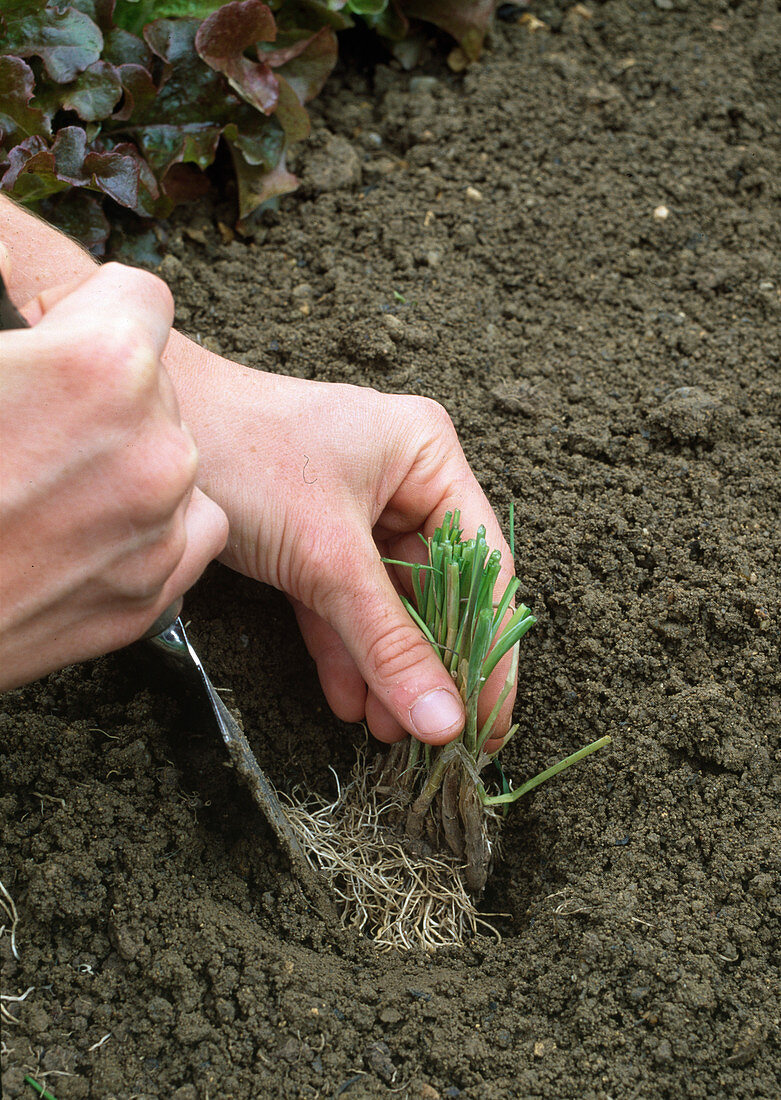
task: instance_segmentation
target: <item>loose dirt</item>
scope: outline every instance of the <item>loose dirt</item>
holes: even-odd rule
[[[516,783],[605,732],[614,744],[514,808],[505,826],[504,855],[484,900],[503,936],[430,957],[379,952],[365,939],[331,939],[303,901],[268,830],[226,766],[222,747],[187,708],[174,683],[128,652],[65,671],[0,700],[2,768],[0,876],[19,907],[17,963],[3,934],[2,993],[28,997],[3,1003],[16,1021],[3,1024],[4,1097],[33,1096],[24,1073],[43,1079],[57,1098],[381,1098],[492,1100],[519,1098],[768,1098],[779,1094],[779,678],[781,422],[779,220],[780,15],[774,2],[616,1],[532,8],[545,25],[500,22],[481,63],[457,77],[435,55],[414,75],[349,58],[314,107],[315,137],[297,158],[304,185],[251,239],[230,238],[231,198],[179,215],[162,270],[176,292],[180,325],[224,354],[265,369],[436,397],[449,409],[471,462],[501,516],[516,501],[519,576],[539,623],[523,643],[518,734],[504,761]],[[363,733],[330,717],[284,599],[216,567],[187,600],[192,637],[217,685],[231,690],[259,758],[280,788],[334,789],[329,764],[346,776]]]

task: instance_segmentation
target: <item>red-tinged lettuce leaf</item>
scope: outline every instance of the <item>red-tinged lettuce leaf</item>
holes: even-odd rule
[[[75,186],[85,185],[90,181],[84,169],[84,161],[88,145],[86,133],[81,127],[72,126],[61,129],[57,134],[51,148],[51,152],[54,158],[56,173],[59,178]]]
[[[81,127],[72,126],[60,129],[50,147],[42,138],[34,136],[16,146],[8,156],[9,167],[2,180],[3,189],[14,189],[14,193],[24,201],[31,201],[59,191],[69,186],[81,186],[89,183],[83,167],[87,144],[87,135]]]
[[[308,138],[311,128],[311,124],[307,113],[293,88],[282,76],[277,76],[279,89],[277,109],[274,116],[284,131],[289,143],[300,141]]]
[[[140,155],[136,147],[129,143],[123,143],[108,151],[93,150],[84,157],[84,170],[90,180],[90,186],[104,193],[120,204],[144,216],[151,217],[156,215],[156,203],[160,194],[159,187],[150,168]]]
[[[119,27],[113,27],[109,30],[104,32],[104,46],[102,54],[102,58],[118,66],[124,64],[134,64],[149,68],[152,61],[152,54],[149,48],[142,39]]]
[[[61,102],[63,108],[75,111],[82,121],[89,122],[101,120],[111,115],[123,94],[123,88],[119,73],[115,67],[107,61],[99,60],[92,64],[80,74],[74,82],[63,88]]]
[[[133,115],[134,124],[165,124],[180,125],[209,122],[226,124],[240,101],[232,93],[221,75],[207,66],[196,53],[194,43],[199,24],[197,20],[182,19],[178,20],[159,20],[146,26],[144,30],[145,40],[155,54],[165,62],[161,81],[156,98],[147,108]]]
[[[468,58],[473,61],[479,57],[486,31],[496,6],[496,0],[400,0],[400,6],[406,16],[420,19],[433,24],[451,35],[457,41]]]
[[[8,160],[9,166],[0,183],[3,189],[10,191],[22,202],[39,201],[69,187],[82,187],[101,192],[137,213],[153,217],[160,192],[152,171],[140,155],[136,147],[125,143],[108,150],[88,143],[86,132],[81,127],[71,126],[60,130],[50,148],[40,137],[31,137],[11,150]]]
[[[245,106],[243,112],[237,114],[236,120],[225,127],[224,136],[227,142],[238,149],[249,166],[262,168],[266,172],[272,171],[278,164],[284,152],[286,141],[285,133],[274,119],[267,119]]]
[[[162,177],[174,163],[192,163],[202,170],[213,163],[222,128],[220,124],[198,123],[179,126],[165,124],[140,127],[136,133],[140,148],[146,160],[157,176]]]
[[[32,69],[25,61],[18,57],[4,56],[0,58],[0,127],[7,141],[14,144],[33,135],[48,137],[50,133],[49,119],[44,112],[29,105],[34,92],[34,77]]]
[[[244,51],[257,42],[275,40],[276,26],[270,8],[260,0],[233,0],[201,23],[195,39],[195,46],[200,56],[212,69],[223,74],[233,89],[247,102],[266,115],[271,114],[277,106],[278,94],[277,80],[264,60],[254,62],[244,56]]]
[[[165,216],[175,205],[195,201],[205,195],[210,187],[209,178],[192,164],[177,163],[171,165],[161,182],[161,188],[165,197],[164,204],[158,203],[157,216]]]
[[[174,20],[162,18],[144,26],[143,33],[144,40],[152,51],[165,62],[172,63],[192,59],[194,52],[194,42],[200,21],[193,19],[184,19]]]
[[[59,129],[50,147],[42,138],[34,137],[20,144],[9,154],[9,168],[3,179],[3,187],[14,192],[25,201],[32,201],[49,194],[55,193],[67,186],[78,187],[87,185],[89,180],[84,171],[84,159],[88,145],[87,135],[83,128],[75,126]]]
[[[336,63],[338,52],[337,37],[331,27],[324,27],[312,35],[305,35],[289,45],[279,48],[259,49],[259,56],[277,71],[277,75],[282,76],[293,89],[302,104],[311,100],[320,92]]]
[[[143,66],[132,63],[118,65],[118,71],[122,86],[124,96],[119,108],[111,117],[117,121],[127,121],[133,119],[134,114],[139,118],[153,104],[157,94],[157,87],[147,69]]]
[[[284,153],[280,158],[278,164],[270,171],[263,167],[248,164],[241,151],[233,143],[228,142],[233,161],[239,189],[239,218],[241,222],[261,206],[273,199],[296,190],[298,186],[298,179],[286,169]]]
[[[50,199],[42,204],[41,212],[46,219],[68,235],[79,240],[97,259],[105,254],[105,245],[110,232],[110,225],[103,211],[99,197],[80,189],[73,189],[67,192]]]
[[[216,59],[228,58],[238,55],[259,41],[273,41],[277,34],[276,24],[270,7],[261,0],[231,0],[202,22],[196,41],[196,48],[202,57],[210,55]]]
[[[4,32],[2,48],[4,53],[21,57],[40,57],[48,74],[56,83],[69,83],[88,67],[99,59],[103,45],[103,36],[98,26],[86,15],[72,6],[61,8],[53,4],[31,1],[27,3],[12,6],[4,18]]]
[[[8,166],[0,182],[0,188],[13,194],[16,199],[23,203],[37,202],[70,187],[71,183],[58,177],[54,156],[41,137],[35,135],[26,139],[10,150],[7,159]]]

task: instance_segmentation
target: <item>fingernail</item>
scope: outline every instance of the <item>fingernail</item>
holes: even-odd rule
[[[417,734],[424,739],[435,737],[448,731],[458,724],[463,724],[463,709],[458,699],[449,691],[440,688],[432,690],[419,697],[410,710],[410,720]]]

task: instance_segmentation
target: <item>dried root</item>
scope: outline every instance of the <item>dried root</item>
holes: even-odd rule
[[[403,827],[409,811],[403,785],[389,783],[399,765],[399,753],[392,750],[386,758],[378,757],[367,766],[365,753],[360,751],[348,784],[338,786],[337,798],[332,802],[313,797],[303,804],[292,802],[285,810],[291,825],[313,865],[324,875],[341,907],[342,924],[372,937],[379,947],[428,950],[461,945],[483,930],[500,938],[496,930],[476,908],[463,855],[433,850],[425,833],[413,841]],[[478,844],[486,867],[492,850],[487,828],[483,828],[480,837],[466,835],[465,846]],[[450,812],[457,807],[458,787],[448,795]],[[480,805],[480,821],[491,821]]]

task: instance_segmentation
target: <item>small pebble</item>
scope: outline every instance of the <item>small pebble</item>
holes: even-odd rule
[[[482,193],[476,188],[472,186],[466,187],[466,196],[471,202],[478,203],[482,201],[483,197]]]
[[[464,71],[468,65],[469,61],[468,57],[460,47],[456,47],[447,55],[447,63],[449,68],[455,73],[460,73]]]
[[[386,175],[394,171],[397,167],[397,163],[393,158],[386,156],[380,156],[363,164],[364,173],[368,175]]]
[[[669,209],[664,205],[660,205],[654,209],[653,215],[656,220],[661,221],[665,221],[669,216]]]
[[[384,1024],[388,1024],[390,1025],[399,1023],[403,1019],[402,1015],[398,1010],[391,1007],[386,1007],[379,1012],[379,1020]]]
[[[410,91],[415,94],[425,94],[430,93],[438,86],[439,82],[437,78],[433,76],[420,75],[411,78],[409,85]]]

